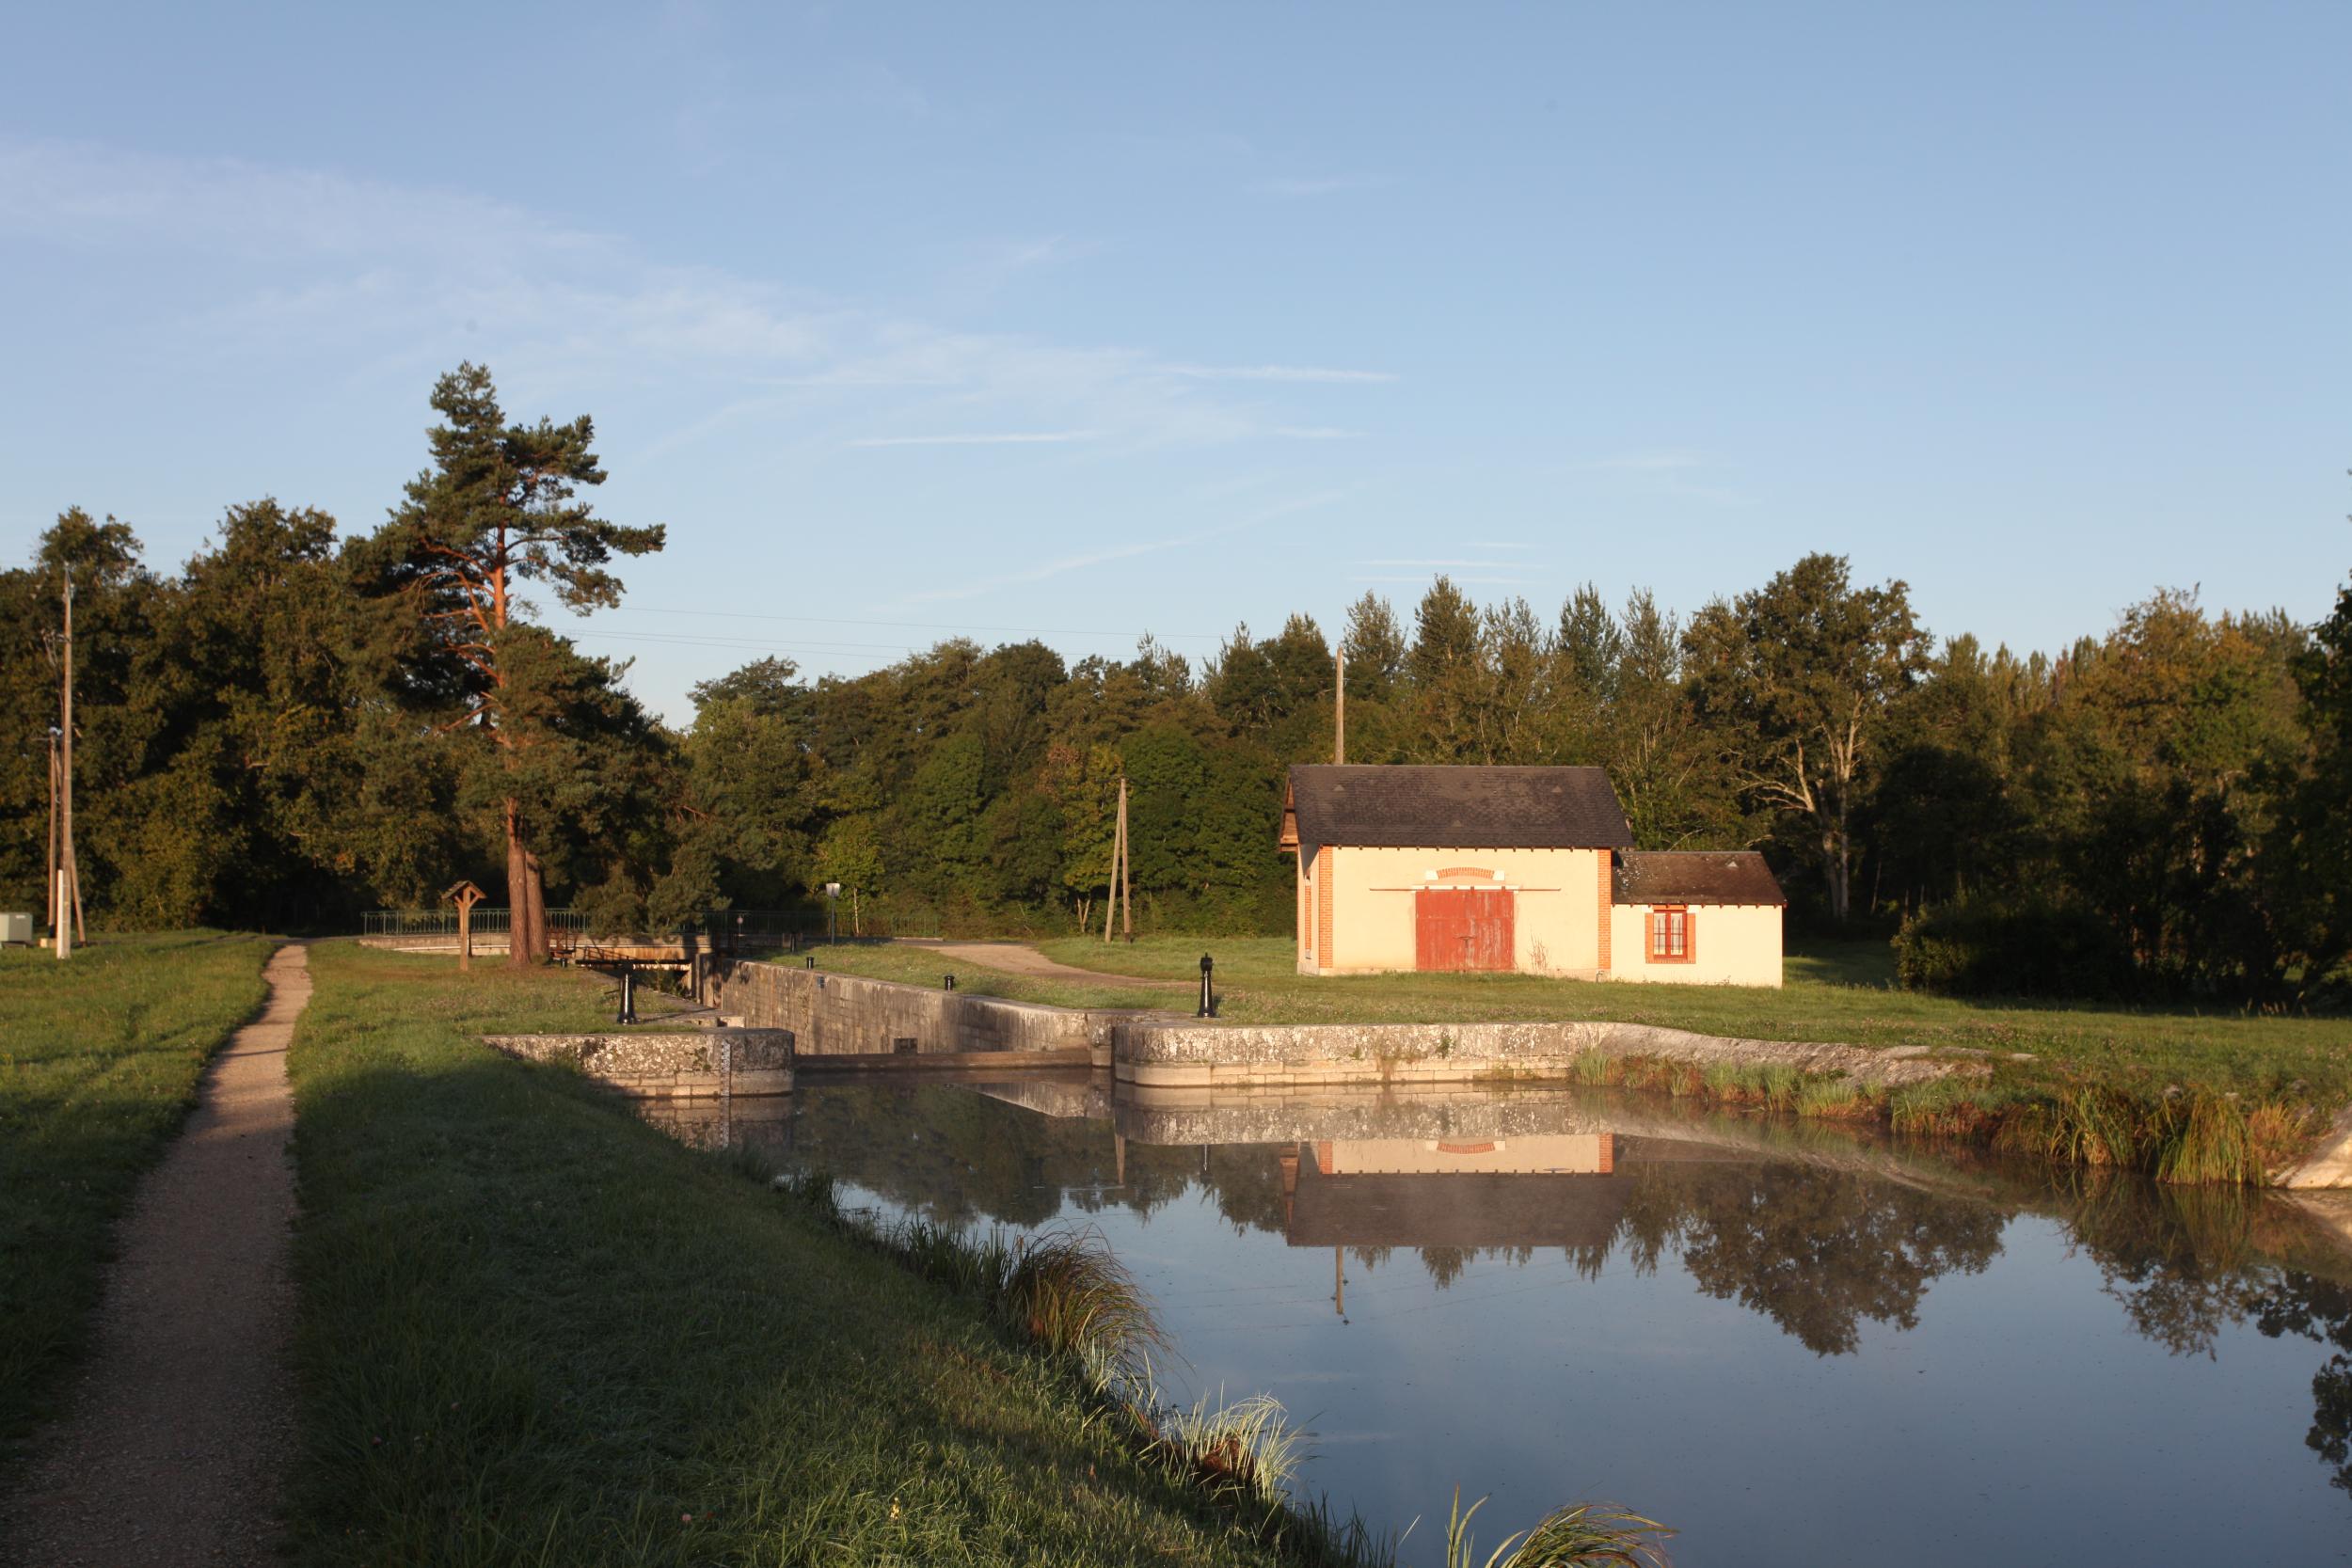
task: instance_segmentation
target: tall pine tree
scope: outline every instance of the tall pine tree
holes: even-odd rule
[[[445,421],[429,431],[432,460],[359,556],[371,590],[390,610],[389,628],[412,697],[436,713],[437,732],[459,732],[485,744],[505,847],[512,927],[510,963],[545,961],[549,942],[537,822],[532,817],[533,751],[549,743],[533,713],[543,706],[517,684],[547,664],[541,641],[517,641],[523,584],[545,582],[563,605],[577,611],[617,605],[623,586],[607,565],[615,555],[639,556],[662,547],[663,527],[625,527],[598,516],[579,492],[607,478],[592,449],[593,425],[585,415],[564,424],[508,422],[487,369],[468,362],[437,381],[430,402]]]

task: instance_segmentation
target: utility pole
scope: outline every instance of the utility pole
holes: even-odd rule
[[[1336,658],[1334,765],[1343,765],[1345,761],[1344,710],[1344,645],[1339,648]]]
[[[58,748],[60,732],[54,724],[48,731],[48,830],[46,867],[44,886],[48,913],[47,924],[55,930],[58,916],[59,824],[58,815],[60,776]]]
[[[64,568],[60,758],[60,807],[61,863],[56,874],[58,909],[56,956],[60,960],[69,957],[75,937],[87,938],[82,927],[82,915],[72,824],[73,657],[72,609],[73,594],[70,564]]]
[[[1129,866],[1127,781],[1121,774],[1115,829],[1113,863],[1110,872],[1104,939],[1106,944],[1111,941],[1114,916],[1120,914],[1123,906],[1122,930],[1127,939],[1132,942],[1132,906]]]

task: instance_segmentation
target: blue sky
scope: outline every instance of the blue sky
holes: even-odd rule
[[[1581,580],[1692,609],[1820,548],[1849,554],[1861,578],[1905,578],[1932,630],[2055,647],[2161,585],[2201,584],[2207,605],[2323,615],[2351,559],[2351,8],[2314,6],[1471,7],[248,8],[86,5],[21,9],[0,58],[0,556],[19,562],[54,514],[74,502],[133,520],[165,566],[199,548],[225,505],[269,493],[371,528],[421,462],[432,379],[467,356],[490,364],[515,414],[597,418],[612,516],[671,525],[669,552],[631,569],[629,605],[579,629],[584,646],[637,658],[637,689],[679,719],[687,685],[766,652],[853,673],[960,628],[993,641],[1036,629],[1069,655],[1124,652],[1145,629],[1199,657],[1242,619],[1263,633],[1301,609],[1329,626],[1369,587],[1409,608],[1434,571],[1549,612]]]

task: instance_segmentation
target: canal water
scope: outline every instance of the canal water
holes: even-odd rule
[[[1404,1562],[1437,1560],[1451,1494],[1493,1495],[1478,1522],[1488,1543],[1571,1499],[1612,1499],[1677,1528],[1670,1550],[1680,1565],[2314,1564],[2352,1560],[2352,1260],[2341,1237],[2287,1198],[2065,1176],[1818,1125],[1682,1110],[1670,1101],[1607,1090],[1305,1093],[1212,1105],[1126,1096],[1099,1076],[993,1082],[807,1081],[796,1096],[689,1114],[681,1136],[754,1147],[779,1169],[830,1173],[847,1204],[982,1229],[1094,1227],[1150,1292],[1183,1362],[1162,1370],[1170,1395],[1273,1393],[1314,1437],[1300,1485],[1407,1537]]]

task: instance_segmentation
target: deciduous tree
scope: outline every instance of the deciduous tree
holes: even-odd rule
[[[1907,586],[1898,579],[1877,588],[1854,588],[1845,558],[1814,553],[1773,578],[1764,588],[1708,605],[1693,617],[1685,640],[1700,711],[1725,732],[1728,764],[1761,800],[1802,820],[1819,858],[1832,920],[1841,923],[1849,916],[1853,820],[1867,767],[1891,704],[1925,668],[1927,639],[1910,610]]]

